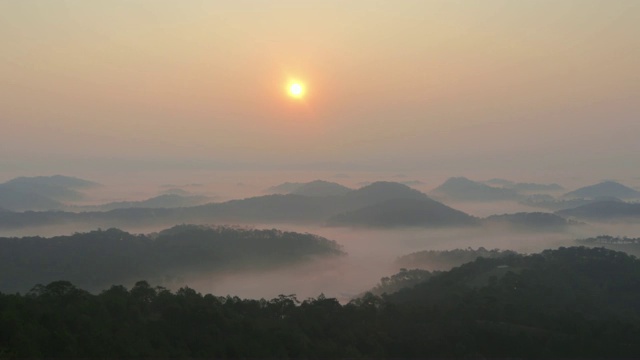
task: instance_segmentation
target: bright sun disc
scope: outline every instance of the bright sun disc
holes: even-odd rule
[[[304,95],[304,90],[303,86],[299,83],[291,83],[288,89],[289,95],[295,98],[300,98]]]

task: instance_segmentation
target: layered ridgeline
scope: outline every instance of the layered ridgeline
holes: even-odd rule
[[[577,239],[576,242],[584,246],[599,247],[603,247],[618,251],[622,251],[635,256],[640,256],[640,238],[623,237],[606,235],[601,235],[583,239]]]
[[[16,229],[30,227],[69,224],[104,228],[117,227],[138,228],[148,226],[170,226],[177,223],[200,223],[205,224],[215,222],[238,223],[282,223],[361,227],[394,227],[411,226],[434,227],[482,225],[484,222],[432,199],[425,194],[400,183],[390,182],[377,182],[355,190],[350,190],[342,195],[322,196],[315,195],[311,196],[294,194],[261,196],[238,200],[179,208],[130,208],[107,211],[66,212],[60,211],[26,212],[21,213],[8,211],[0,212],[0,229]],[[501,222],[521,221],[522,214],[510,219]],[[537,222],[531,228],[545,227],[545,223]],[[548,225],[555,225],[550,221]]]
[[[73,177],[55,175],[53,176],[25,177],[19,177],[0,184],[0,208],[6,210],[20,211],[29,210],[50,210],[61,209],[65,207],[64,202],[81,200],[85,196],[81,191],[100,186],[98,183]]]
[[[623,253],[597,248],[561,248],[527,256],[517,255],[490,259],[482,258],[445,272],[432,274],[410,287],[382,297],[368,294],[344,305],[333,299],[322,296],[301,301],[293,295],[282,295],[271,300],[253,300],[199,294],[188,287],[174,293],[139,281],[132,289],[114,286],[97,295],[92,295],[64,281],[36,287],[26,296],[0,295],[0,354],[7,357],[101,357],[316,358],[347,358],[496,357],[639,357],[640,347],[640,261]],[[405,271],[406,277],[421,276]]]
[[[598,201],[570,209],[560,210],[555,213],[564,217],[569,217],[592,222],[637,222],[640,218],[640,203],[628,203],[620,201]]]
[[[206,274],[221,271],[236,271],[270,269],[310,260],[319,257],[344,255],[339,244],[320,236],[275,230],[261,230],[226,227],[212,227],[189,225],[180,225],[157,233],[145,235],[135,235],[116,229],[101,230],[49,238],[35,237],[13,238],[0,238],[0,291],[6,292],[27,291],[36,283],[45,283],[63,279],[93,291],[115,284],[122,284],[145,278],[158,282],[182,285],[178,279],[193,273]]]
[[[618,202],[620,207],[624,207],[624,200],[629,201],[635,201],[640,199],[640,192],[634,189],[614,181],[605,181],[600,183],[583,187],[573,191],[568,192],[558,198],[547,194],[533,194],[525,197],[520,200],[521,203],[528,206],[537,207],[555,211],[568,210],[588,205],[603,206],[594,204]],[[613,212],[611,217],[616,217],[619,215]],[[602,216],[595,216],[596,219]]]
[[[535,193],[556,192],[563,191],[564,187],[556,183],[545,184],[537,183],[528,183],[514,182],[509,180],[495,178],[483,182],[486,184],[492,186],[500,187],[514,190],[520,193]]]
[[[71,204],[86,199],[86,192],[101,186],[97,183],[79,178],[59,175],[52,176],[19,177],[0,184],[0,209],[7,211],[40,211],[61,210],[74,212],[89,211],[104,211],[127,208],[169,208],[195,206],[212,201],[209,197],[191,194],[185,191],[176,191],[177,189],[172,189],[161,194],[147,199],[135,201],[123,201],[113,202],[97,205],[75,205]]]

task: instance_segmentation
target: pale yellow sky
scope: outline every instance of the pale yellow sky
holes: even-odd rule
[[[608,172],[632,174],[640,161],[640,1],[634,0],[333,1],[75,0],[0,0],[0,167],[16,169],[29,164],[106,161],[112,166],[120,159],[174,163],[191,160],[251,164],[348,163],[397,168],[438,167],[459,175],[475,167],[534,171],[571,166],[610,177]],[[301,103],[288,99],[283,88],[291,77],[306,82],[308,94]]]

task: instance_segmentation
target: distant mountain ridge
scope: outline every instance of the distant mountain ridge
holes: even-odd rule
[[[189,207],[203,204],[211,200],[207,197],[198,195],[182,195],[170,193],[171,194],[163,194],[145,200],[137,201],[122,201],[90,206],[84,206],[72,207],[71,210],[90,211],[108,211],[117,209],[134,208],[166,208]]]
[[[233,200],[221,203],[213,203],[190,207],[169,209],[165,208],[151,209],[137,208],[119,209],[103,212],[98,211],[74,213],[57,211],[53,212],[0,213],[0,228],[18,228],[26,226],[38,226],[62,223],[87,223],[102,227],[114,227],[126,225],[148,225],[185,223],[207,223],[221,221],[242,223],[269,222],[310,223],[321,224],[334,215],[393,199],[429,199],[425,194],[401,184],[388,182],[377,182],[359,189],[350,191],[344,195],[316,197],[291,194],[287,195],[267,195],[238,200]]]
[[[556,183],[547,184],[535,183],[525,183],[515,182],[508,180],[496,178],[482,182],[488,185],[494,186],[498,186],[503,188],[512,189],[518,192],[544,192],[551,191],[555,192],[564,190],[564,187]]]
[[[561,231],[566,229],[570,226],[579,224],[575,221],[568,220],[561,216],[552,213],[534,212],[522,212],[510,214],[493,215],[481,220],[485,226],[506,226],[514,230],[541,231]]]
[[[462,226],[477,225],[479,220],[461,211],[454,209],[432,199],[424,198],[426,199],[395,199],[389,200],[352,211],[343,213],[332,217],[326,222],[330,226],[345,226],[388,227],[412,226],[431,227]]]
[[[209,203],[197,206],[145,208],[138,207],[122,208],[106,211],[65,212],[61,211],[28,212],[20,213],[8,211],[0,212],[0,229],[17,229],[26,227],[47,226],[62,224],[82,224],[86,226],[107,228],[117,227],[169,226],[181,223],[208,224],[213,223],[231,223],[246,224],[265,223],[312,224],[319,225],[367,227],[405,227],[410,226],[433,227],[486,225],[491,222],[476,218],[432,199],[425,194],[402,184],[391,182],[378,182],[337,196],[268,195],[217,203]],[[517,214],[512,216],[503,216],[500,223],[523,227],[530,222],[529,230],[534,230],[538,227],[545,231],[558,228],[553,221],[538,221],[536,216]],[[557,217],[551,214],[546,217]]]
[[[436,197],[442,197],[448,199],[459,201],[497,201],[514,200],[518,198],[518,193],[512,189],[494,187],[462,177],[451,177],[442,184],[431,191],[430,194]]]
[[[601,201],[588,204],[574,208],[557,211],[556,214],[566,217],[572,217],[589,221],[606,222],[624,222],[629,221],[634,222],[640,220],[640,203],[629,203],[617,201]]]
[[[299,187],[289,193],[294,194],[308,196],[338,196],[343,195],[353,190],[337,183],[320,180],[316,180],[314,181],[302,184]]]
[[[636,199],[640,198],[640,192],[632,188],[626,186],[614,181],[605,181],[600,183],[583,187],[567,193],[562,196],[566,198],[585,198],[590,199],[606,197],[613,197],[623,199]]]
[[[304,183],[300,182],[287,182],[268,188],[267,192],[275,194],[291,194],[307,196],[338,196],[343,195],[354,189],[352,189],[337,183],[320,180],[315,180],[313,181]]]
[[[0,207],[10,210],[16,211],[35,210],[53,210],[62,209],[64,206],[62,202],[67,201],[74,201],[82,199],[85,196],[79,191],[93,187],[99,186],[99,184],[94,182],[73,177],[58,175],[52,176],[22,177],[15,178],[4,183],[0,184]]]

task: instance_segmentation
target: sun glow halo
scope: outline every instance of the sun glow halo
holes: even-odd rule
[[[304,95],[304,88],[302,84],[298,82],[292,82],[288,87],[288,93],[291,97],[299,99],[303,97]]]

